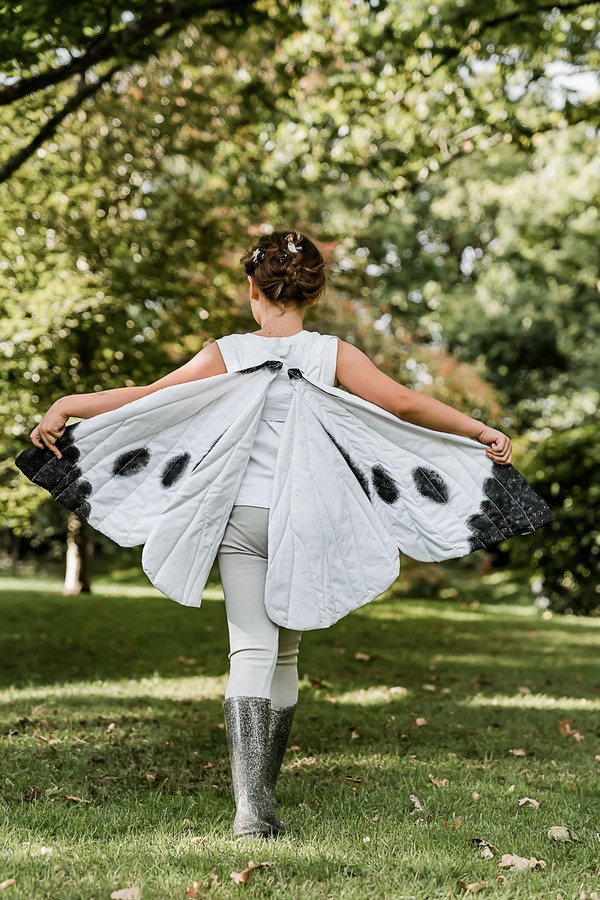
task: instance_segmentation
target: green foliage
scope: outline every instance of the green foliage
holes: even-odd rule
[[[560,612],[600,615],[600,450],[597,439],[597,419],[583,421],[579,426],[553,432],[533,452],[522,468],[531,484],[546,500],[555,514],[555,523],[529,536],[525,542],[511,541],[510,546],[511,560],[518,565],[534,557],[537,577],[534,582],[539,593],[546,597],[551,609]]]
[[[184,362],[219,333],[252,329],[238,257],[263,229],[290,223],[314,236],[328,257],[330,294],[307,318],[307,326],[339,334],[361,346],[387,373],[521,439],[517,467],[549,434],[574,429],[597,408],[600,387],[595,356],[600,327],[597,299],[598,208],[600,199],[596,80],[577,93],[557,77],[597,68],[592,3],[539,8],[527,0],[499,9],[445,1],[433,7],[416,3],[304,2],[298,8],[269,1],[215,6],[197,1],[177,5],[180,13],[124,48],[120,38],[157,10],[153,3],[57,5],[49,0],[11,7],[9,26],[0,38],[0,52],[9,62],[7,90],[20,83],[26,93],[2,110],[0,125],[5,157],[28,142],[79,83],[73,74],[60,81],[51,73],[108,41],[87,76],[98,76],[117,60],[120,69],[112,84],[78,107],[3,186],[0,246],[0,346],[3,356],[0,498],[6,527],[27,537],[40,518],[41,495],[18,476],[10,463],[43,411],[60,394],[151,382]],[[556,566],[567,572],[573,557],[557,553]],[[540,493],[558,479],[549,466]],[[49,76],[46,87],[32,91],[36,75]]]

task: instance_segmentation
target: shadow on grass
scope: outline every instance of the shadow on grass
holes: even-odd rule
[[[555,616],[545,621],[536,612],[482,604],[475,610],[455,602],[398,599],[391,593],[358,610],[328,629],[304,633],[300,648],[299,672],[331,691],[352,691],[380,686],[418,687],[427,682],[460,693],[512,693],[519,688],[580,698],[599,697],[598,640],[600,623],[587,619]],[[200,609],[183,607],[161,596],[123,597],[99,594],[68,598],[57,592],[6,592],[2,592],[3,628],[0,637],[0,688],[19,688],[101,680],[196,677],[226,679],[228,666],[226,621],[223,601],[205,600]]]

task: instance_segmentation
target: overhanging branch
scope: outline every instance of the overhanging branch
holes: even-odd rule
[[[113,32],[106,30],[88,45],[86,52],[82,56],[73,58],[63,65],[31,77],[23,78],[11,85],[0,85],[0,106],[7,105],[52,85],[57,85],[69,78],[87,71],[92,67],[113,58],[118,55],[124,56],[146,38],[153,34],[162,26],[170,22],[182,24],[194,15],[206,12],[211,9],[223,10],[223,4],[217,0],[174,0],[168,2],[121,29]],[[236,6],[250,7],[254,5],[255,0],[237,0]]]
[[[122,69],[121,63],[115,65],[103,75],[99,77],[97,82],[87,83],[78,89],[64,105],[61,109],[56,112],[42,127],[30,142],[20,150],[16,152],[0,170],[0,183],[5,182],[25,161],[31,157],[44,141],[53,135],[62,121],[72,112],[78,108],[88,98],[96,94],[103,85],[109,83],[117,72]]]

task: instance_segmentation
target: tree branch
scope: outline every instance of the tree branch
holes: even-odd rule
[[[152,34],[161,26],[169,22],[183,22],[197,12],[204,12],[213,8],[223,10],[223,4],[217,0],[173,0],[117,31],[109,32],[109,25],[103,33],[91,42],[82,56],[73,58],[63,65],[31,77],[23,78],[11,85],[0,85],[0,106],[7,105],[49,86],[58,84],[75,75],[85,72],[95,65],[111,58],[118,54],[125,54],[133,47]],[[256,0],[237,0],[236,5],[252,6]]]
[[[550,2],[529,10],[515,10],[488,20],[482,21],[476,31],[466,37],[463,42],[453,47],[439,47],[434,50],[435,54],[441,54],[442,58],[429,72],[423,74],[429,77],[446,64],[449,60],[458,56],[466,46],[474,40],[480,37],[487,29],[513,21],[520,17],[532,17],[538,13],[558,9],[565,12],[572,11],[583,6],[596,6],[600,4],[600,0],[572,0],[572,2],[561,3],[557,2]]]
[[[51,117],[28,144],[12,156],[5,165],[0,168],[0,184],[5,182],[41,145],[45,140],[53,135],[62,121],[72,112],[78,108],[86,99],[96,94],[103,85],[110,82],[114,75],[123,68],[121,63],[115,65],[93,83],[84,83],[69,99],[60,110]]]

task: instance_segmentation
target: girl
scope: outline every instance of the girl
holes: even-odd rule
[[[230,644],[230,668],[223,706],[236,807],[233,830],[235,836],[265,837],[283,834],[286,827],[279,817],[274,792],[298,701],[298,650],[302,633],[276,625],[265,613],[264,592],[268,558],[267,534],[275,458],[293,391],[284,371],[271,382],[248,463],[217,553],[224,592]],[[487,445],[486,455],[496,464],[511,464],[511,441],[506,435],[434,399],[399,384],[376,367],[362,351],[336,337],[303,329],[305,310],[316,303],[326,287],[325,264],[320,251],[308,237],[295,231],[276,231],[264,236],[241,259],[247,276],[252,315],[260,328],[247,334],[231,334],[216,340],[183,366],[149,385],[67,396],[56,401],[29,435],[34,445],[62,457],[57,443],[70,417],[87,418],[112,410],[163,388],[257,365],[268,359],[276,359],[325,384],[343,388],[409,422],[435,430],[469,437]]]

